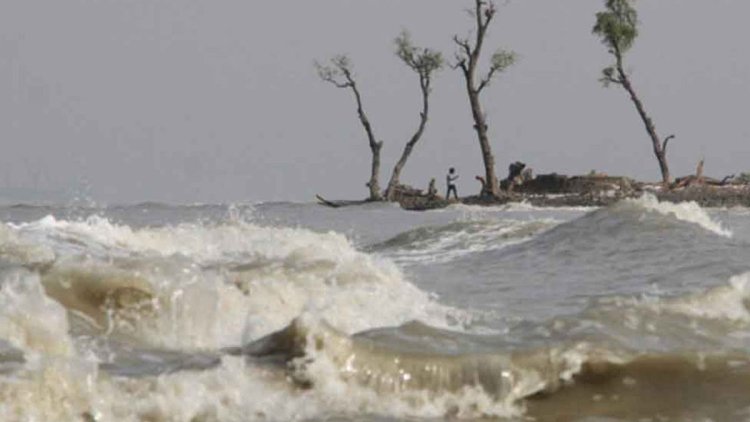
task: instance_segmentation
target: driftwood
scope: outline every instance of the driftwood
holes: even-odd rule
[[[695,175],[686,176],[682,178],[678,178],[672,186],[671,189],[682,188],[696,185],[701,186],[725,186],[731,183],[735,176],[734,174],[726,176],[721,180],[716,179],[704,176],[704,161],[702,158],[697,166]]]
[[[333,208],[339,208],[349,206],[362,205],[373,201],[363,200],[337,200],[331,201],[326,199],[321,196],[316,194],[316,198],[320,204]]]

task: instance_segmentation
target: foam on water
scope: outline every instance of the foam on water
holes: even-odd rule
[[[685,297],[664,301],[659,305],[664,311],[675,312],[694,317],[745,323],[750,323],[750,273],[745,273],[731,278],[728,285],[715,287],[703,292]]]
[[[12,228],[4,224],[0,223],[0,264],[23,265],[33,266],[51,263],[55,258],[54,252],[49,248],[44,246],[21,240]]]
[[[663,297],[658,295],[646,294],[636,297],[617,297],[601,299],[598,303],[605,306],[614,305],[619,308],[631,311],[647,310],[657,315],[681,315],[696,319],[709,320],[731,324],[739,324],[746,327],[750,322],[750,273],[743,273],[730,278],[727,284],[711,287],[701,291],[675,297]],[[648,315],[640,315],[645,318]]]
[[[81,221],[58,220],[50,215],[40,220],[15,226],[19,233],[34,240],[53,245],[64,252],[79,253],[84,246],[86,252],[112,255],[136,253],[170,256],[176,254],[187,256],[203,264],[224,261],[256,255],[270,257],[284,257],[295,251],[307,249],[313,254],[320,239],[325,239],[329,249],[336,248],[343,253],[353,254],[354,250],[344,236],[333,233],[323,235],[305,230],[261,227],[250,223],[239,221],[216,224],[187,223],[159,228],[147,228],[135,230],[128,226],[114,223],[105,218],[93,216]]]
[[[28,354],[27,359],[36,359],[47,356],[70,357],[73,353],[74,347],[67,335],[68,327],[68,322],[64,308],[46,295],[40,283],[38,275],[21,270],[0,271],[0,337],[15,347]]]
[[[95,371],[96,364],[77,355],[73,341],[67,334],[69,328],[65,309],[45,295],[37,275],[21,270],[4,272],[0,279],[0,337],[23,352],[23,365],[11,375],[0,378],[0,413],[4,420],[13,421],[42,420],[77,420],[80,416],[76,409],[87,406],[86,379],[91,370]]]
[[[112,324],[113,311],[145,304],[138,297],[147,300],[132,331],[163,346],[178,347],[217,348],[258,337],[283,326],[302,312],[318,313],[344,332],[353,332],[377,326],[396,325],[412,319],[420,319],[439,326],[467,320],[466,314],[437,304],[432,297],[405,280],[401,272],[392,262],[357,251],[344,236],[334,233],[316,233],[302,229],[263,227],[241,221],[210,225],[184,224],[172,227],[133,229],[96,216],[83,221],[66,221],[48,217],[41,220],[12,227],[13,235],[27,242],[35,242],[53,250],[59,256],[54,267],[43,274],[46,291],[74,311],[82,312],[100,325]]]

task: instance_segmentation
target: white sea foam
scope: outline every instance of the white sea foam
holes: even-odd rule
[[[42,245],[36,244],[19,239],[17,232],[7,225],[0,223],[0,263],[8,263],[18,265],[34,265],[50,263],[55,260],[55,254],[51,249]]]
[[[20,270],[1,273],[0,286],[0,337],[23,352],[24,363],[18,371],[12,375],[0,378],[0,415],[4,421],[57,420],[78,420],[81,414],[75,410],[84,406],[87,401],[85,377],[95,369],[95,363],[77,355],[72,340],[68,335],[68,323],[65,309],[45,295],[37,275]]]
[[[0,337],[27,354],[32,358],[40,356],[50,356],[69,357],[73,352],[73,347],[67,335],[68,324],[64,308],[50,298],[46,296],[37,275],[23,270],[0,271]]]
[[[543,391],[553,392],[565,383],[573,382],[573,376],[581,371],[584,363],[592,360],[623,363],[622,357],[581,343],[565,348],[545,348],[516,354],[501,350],[488,354],[447,355],[440,353],[409,351],[403,353],[381,344],[361,343],[362,339],[346,336],[332,329],[318,319],[305,316],[297,319],[284,331],[264,340],[255,351],[259,353],[290,353],[291,360],[285,366],[290,378],[297,383],[313,386],[309,395],[322,402],[335,414],[374,414],[397,418],[445,418],[518,417],[524,412],[522,399]],[[296,358],[299,346],[303,349],[303,356]]]
[[[282,257],[302,248],[316,249],[316,245],[324,238],[341,250],[351,249],[345,237],[334,233],[323,235],[304,230],[261,227],[240,221],[224,224],[205,225],[188,223],[158,228],[133,229],[126,225],[117,224],[98,216],[93,216],[81,221],[58,220],[51,215],[40,220],[15,226],[22,235],[37,241],[51,244],[63,252],[79,253],[84,246],[87,253],[101,253],[109,256],[121,254],[126,255],[134,252],[155,254],[165,256],[180,254],[205,263],[220,261],[230,261],[235,257],[243,258],[254,254],[263,256]]]
[[[727,285],[715,287],[704,292],[680,298],[665,301],[660,304],[661,309],[671,312],[676,312],[694,317],[746,323],[750,323],[750,272],[732,277]]]
[[[724,237],[731,238],[733,233],[730,230],[723,228],[719,222],[714,221],[708,213],[695,202],[674,203],[665,201],[659,201],[653,194],[646,194],[636,199],[625,199],[622,203],[626,204],[650,211],[658,213],[665,216],[670,216],[689,223],[695,224],[707,230]]]
[[[694,293],[675,297],[663,297],[658,294],[647,294],[637,297],[619,297],[603,299],[598,303],[605,305],[614,305],[618,308],[626,310],[625,323],[632,328],[638,328],[643,324],[653,326],[653,315],[661,315],[668,314],[686,316],[693,319],[710,320],[732,324],[739,324],[744,328],[750,321],[750,272],[732,276],[727,283]],[[655,313],[650,315],[642,314],[644,310]]]
[[[156,297],[157,316],[145,318],[134,330],[161,346],[203,348],[216,348],[247,341],[282,327],[302,312],[313,312],[329,320],[334,326],[349,333],[379,326],[396,325],[416,318],[438,326],[446,326],[448,321],[469,320],[467,314],[437,304],[430,296],[405,280],[401,272],[391,261],[358,252],[344,236],[336,233],[317,233],[302,229],[263,227],[242,221],[211,225],[183,224],[173,227],[133,229],[96,216],[83,221],[68,221],[47,217],[41,220],[12,227],[18,237],[51,247],[61,258],[45,278],[63,277],[62,282],[69,286],[72,277],[87,283],[112,283],[112,290],[130,286],[135,278],[145,280],[146,289],[139,282],[137,289]]]
[[[461,328],[455,321],[467,321],[468,314],[436,303],[433,297],[410,284],[391,261],[358,252],[344,236],[298,229],[267,228],[240,221],[214,225],[185,224],[174,227],[134,229],[97,217],[82,221],[65,221],[50,217],[34,222],[4,228],[15,244],[39,245],[58,258],[41,276],[21,269],[18,276],[3,272],[0,290],[0,337],[23,352],[28,362],[10,378],[0,379],[0,414],[7,420],[79,420],[86,414],[100,420],[142,421],[213,420],[292,420],[359,411],[344,399],[334,407],[325,391],[307,392],[289,388],[284,379],[247,365],[243,359],[226,357],[217,369],[134,379],[115,378],[97,369],[95,354],[86,350],[86,341],[71,338],[68,311],[96,322],[91,313],[104,312],[109,324],[117,323],[114,313],[129,305],[128,297],[154,297],[152,307],[107,328],[105,335],[116,335],[119,328],[138,343],[189,352],[198,349],[216,350],[250,341],[282,327],[303,312],[326,320],[347,334],[375,327],[397,325],[416,319],[437,326]],[[62,305],[48,296],[58,284],[65,294],[82,293]],[[21,265],[30,257],[18,256]],[[107,309],[111,301],[118,307]]]

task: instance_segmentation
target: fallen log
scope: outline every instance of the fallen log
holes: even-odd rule
[[[371,202],[367,200],[328,200],[317,194],[316,193],[316,198],[321,205],[327,206],[333,208],[339,208],[348,206],[352,206],[361,205]]]

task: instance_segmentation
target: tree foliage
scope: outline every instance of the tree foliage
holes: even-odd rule
[[[414,45],[411,39],[410,34],[406,31],[402,31],[400,35],[395,39],[396,49],[396,55],[408,66],[416,72],[422,77],[429,78],[432,73],[441,69],[444,65],[444,61],[441,53],[437,51],[427,48],[421,48]]]
[[[659,163],[664,185],[669,185],[671,178],[666,154],[669,141],[674,138],[674,134],[661,141],[653,122],[647,113],[643,104],[636,92],[624,67],[624,55],[633,45],[638,33],[638,14],[631,4],[631,0],[605,0],[605,10],[596,14],[596,22],[591,32],[599,37],[610,53],[615,59],[615,64],[603,69],[600,80],[606,88],[611,84],[615,84],[624,88],[630,96],[645,126],[653,145],[654,152]]]
[[[616,64],[603,69],[601,81],[606,88],[611,84],[622,84],[622,57],[632,46],[638,34],[638,19],[637,12],[630,3],[631,0],[606,0],[605,10],[596,14],[596,22],[592,32],[600,38],[602,42],[607,48],[609,53],[615,56]]]
[[[489,84],[494,74],[503,72],[517,62],[517,55],[515,52],[501,49],[497,49],[491,57],[490,68],[488,75],[483,82],[485,85]]]
[[[631,0],[607,0],[605,6],[606,10],[596,14],[596,23],[593,29],[593,33],[601,37],[602,42],[609,48],[612,54],[624,54],[633,44],[635,39],[638,35],[638,19],[637,12],[630,3]]]

